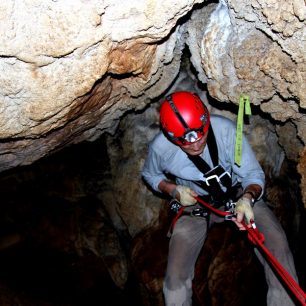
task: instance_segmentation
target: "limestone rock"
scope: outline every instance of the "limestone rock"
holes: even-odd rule
[[[122,4],[115,1],[49,1],[44,3],[34,0],[16,3],[12,0],[0,4],[1,28],[0,56],[1,82],[0,98],[1,156],[0,171],[20,165],[29,164],[46,155],[59,150],[68,145],[86,140],[95,140],[104,132],[114,132],[121,117],[131,109],[140,109],[167,90],[178,73],[182,50],[187,42],[200,81],[207,84],[209,93],[219,101],[237,103],[239,94],[243,92],[250,94],[252,103],[257,105],[265,103],[262,109],[283,120],[298,120],[297,128],[299,137],[305,143],[305,120],[300,119],[299,108],[305,108],[305,6],[302,0],[268,2],[264,1],[222,1],[218,4],[196,6],[204,1],[180,1],[176,0],[139,2],[135,0]],[[284,106],[289,111],[284,115],[281,110]]]
[[[298,166],[298,170],[301,176],[301,181],[300,186],[302,191],[302,195],[304,204],[304,208],[306,209],[306,191],[304,186],[306,185],[306,152],[305,148],[301,154],[300,159],[300,161]]]
[[[45,155],[62,148],[69,144],[95,139],[107,130],[113,132],[120,117],[128,110],[143,108],[149,100],[161,94],[172,81],[179,68],[179,57],[174,60],[181,47],[179,26],[173,31],[178,20],[189,12],[194,4],[202,1],[148,1],[140,4],[139,1],[128,1],[123,5],[116,1],[49,1],[44,3],[34,0],[16,3],[12,0],[4,2],[0,5],[1,24],[0,59],[0,68],[3,72],[0,78],[1,87],[0,94],[0,136],[2,140],[0,150],[3,157],[0,167],[0,171],[22,164],[29,164]]]
[[[201,50],[202,66],[207,79],[208,92],[219,101],[230,101],[237,104],[241,93],[245,93],[249,95],[252,103],[256,105],[275,100],[275,95],[279,96],[278,105],[268,109],[263,107],[264,111],[280,116],[284,116],[281,111],[285,105],[289,110],[281,120],[294,119],[306,116],[300,113],[299,108],[305,108],[305,88],[306,80],[305,67],[306,57],[304,52],[306,45],[306,33],[305,20],[306,8],[303,1],[273,1],[273,3],[264,1],[239,1],[221,1],[215,8],[208,19],[205,30],[201,39]],[[303,127],[298,127],[298,132],[304,144],[306,137]],[[203,19],[206,13],[202,12]]]

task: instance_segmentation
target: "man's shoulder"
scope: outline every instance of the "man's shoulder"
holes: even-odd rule
[[[211,114],[211,122],[215,123],[230,124],[230,125],[234,124],[234,121],[231,119],[222,115],[216,114]]]
[[[166,152],[177,150],[178,148],[177,146],[167,139],[163,132],[159,132],[153,139],[150,144],[151,149],[159,153],[159,154],[163,154]]]
[[[236,126],[233,120],[230,119],[221,115],[216,114],[212,114],[211,117],[211,122],[213,129],[214,127],[214,131],[216,130],[220,130],[225,129],[225,130],[234,128],[235,130]]]
[[[230,119],[221,115],[212,115],[211,118],[211,126],[218,144],[220,145],[222,144],[228,146],[233,145],[233,143],[236,133],[236,124]]]

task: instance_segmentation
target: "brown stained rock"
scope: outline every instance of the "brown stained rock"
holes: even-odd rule
[[[302,1],[297,1],[289,2],[284,0],[282,1],[274,1],[273,3],[269,4],[262,1],[258,1],[261,6],[261,13],[266,19],[268,23],[275,32],[279,32],[285,37],[290,37],[298,30],[303,26],[301,21],[305,20],[305,11],[303,7]]]
[[[272,79],[277,92],[284,98],[289,98],[291,92],[299,92],[303,85],[302,83],[303,77],[301,77],[303,71],[299,71],[299,66],[295,63],[292,60],[288,54],[284,53],[281,49],[275,42],[269,45],[266,51],[262,56],[257,62],[259,69]],[[306,94],[301,92],[298,96],[301,101],[304,100],[303,94]],[[295,90],[292,90],[294,86]]]
[[[0,138],[3,140],[0,147],[3,163],[0,167],[0,171],[20,165],[29,164],[38,159],[69,144],[98,138],[105,131],[114,132],[118,121],[127,110],[144,108],[151,99],[159,95],[170,85],[179,69],[179,55],[184,43],[177,40],[178,33],[172,30],[180,18],[187,14],[198,0],[190,1],[146,2],[141,5],[131,2],[122,5],[115,1],[106,4],[92,0],[85,5],[82,1],[77,1],[72,4],[53,2],[43,5],[36,5],[35,0],[13,6],[9,3],[3,3],[0,10],[4,25],[1,29],[0,67],[5,73],[1,74]]]
[[[233,47],[233,58],[239,84],[236,88],[238,96],[242,93],[248,94],[253,104],[260,104],[262,100],[268,99],[272,97],[275,91],[271,78],[263,73],[258,65],[257,61],[262,58],[266,52],[271,42],[263,34],[253,31],[255,32],[249,34],[241,43]]]
[[[53,153],[62,149],[68,145],[80,142],[85,137],[88,139],[92,138],[96,128],[100,123],[100,129],[107,129],[108,126],[101,124],[100,120],[103,113],[107,112],[110,107],[106,101],[110,94],[111,86],[110,80],[108,77],[103,84],[101,84],[94,89],[92,93],[77,101],[75,101],[75,105],[70,109],[65,118],[66,118],[67,122],[64,128],[60,129],[56,129],[51,132],[47,133],[41,138],[39,134],[30,138],[20,138],[15,140],[5,141],[0,144],[0,151],[2,151],[2,156],[0,164],[0,171],[15,167],[21,164],[26,165],[30,164],[39,159],[47,154]],[[41,126],[49,129],[50,127],[46,122],[42,122]]]
[[[297,119],[302,117],[302,116],[298,111],[298,106],[295,101],[291,100],[284,101],[277,96],[275,96],[268,102],[262,103],[260,106],[261,110],[262,110],[267,113],[270,113],[272,118],[273,118],[278,121],[284,122],[291,118],[292,119]]]
[[[299,173],[301,176],[301,181],[300,185],[302,197],[304,205],[305,210],[306,208],[306,150],[305,147],[300,156],[299,163],[297,169]]]
[[[277,125],[276,127],[276,131],[278,135],[278,140],[280,144],[280,145],[284,147],[285,153],[288,159],[297,162],[300,153],[303,149],[303,145],[298,137],[296,129],[293,123],[289,121],[281,125]],[[284,112],[286,115],[286,108],[284,108]]]
[[[137,75],[142,74],[144,78],[147,78],[150,74],[154,57],[156,50],[156,45],[145,44],[136,41],[128,42],[121,43],[116,46],[114,46],[110,55],[110,64],[107,72],[118,75],[125,74]]]

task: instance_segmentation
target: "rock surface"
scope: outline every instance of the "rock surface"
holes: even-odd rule
[[[119,1],[50,0],[43,2],[35,0],[7,0],[0,4],[0,153],[2,197],[1,230],[14,229],[0,237],[0,249],[5,252],[34,241],[36,246],[76,255],[81,261],[74,262],[81,269],[80,278],[87,298],[93,285],[102,281],[97,275],[101,275],[121,290],[127,286],[131,260],[146,304],[162,305],[161,287],[166,247],[158,238],[167,223],[159,218],[165,201],[151,192],[141,180],[140,173],[146,154],[147,144],[159,130],[158,109],[161,97],[174,90],[194,90],[206,101],[211,112],[222,113],[235,120],[240,93],[250,95],[253,115],[244,129],[267,176],[267,200],[286,230],[295,250],[304,249],[298,245],[302,218],[299,214],[300,194],[306,209],[306,164],[305,153],[306,131],[306,53],[305,1],[299,0],[280,1],[254,0],[221,0],[217,3],[198,0],[171,0],[125,1],[123,6]],[[207,242],[206,251],[210,258],[200,262],[195,285],[204,301],[209,295],[211,305],[224,305],[224,301],[214,298],[218,295],[243,305],[243,297],[236,294],[241,284],[248,285],[241,270],[240,279],[228,278],[235,291],[218,293],[219,288],[228,286],[222,273],[227,270],[216,265],[240,254],[229,242],[235,238],[229,228],[215,228],[216,238],[225,233],[217,246],[213,239]],[[3,304],[32,305],[54,305],[50,302],[26,301],[28,297],[14,297],[15,291],[4,286]],[[57,155],[71,148],[68,159],[58,163]],[[16,166],[31,165],[35,168],[23,171]],[[87,272],[88,262],[94,262],[96,266]],[[244,267],[253,260],[249,252]],[[154,254],[159,258],[157,267],[153,264]],[[95,147],[92,152],[86,140]],[[52,159],[44,165],[45,157]],[[204,279],[208,273],[212,280]],[[155,253],[160,245],[162,252]],[[127,254],[132,244],[132,254]],[[144,248],[149,242],[151,249]],[[240,248],[246,246],[240,241]]]
[[[73,143],[96,139],[105,131],[114,132],[119,120],[126,111],[143,109],[151,100],[158,97],[168,89],[178,72],[183,47],[188,44],[191,54],[191,59],[201,81],[207,83],[209,94],[221,102],[237,103],[241,92],[249,94],[252,102],[274,118],[277,125],[290,120],[297,128],[297,136],[304,146],[306,136],[305,125],[306,90],[305,45],[305,20],[306,12],[305,3],[301,0],[265,2],[252,0],[244,1],[222,1],[218,4],[206,4],[201,1],[148,1],[141,3],[135,0],[121,5],[115,1],[47,1],[42,4],[34,0],[25,2],[9,0],[0,5],[1,24],[0,67],[2,71],[0,95],[1,158],[0,171],[20,165],[29,164],[42,157]]]

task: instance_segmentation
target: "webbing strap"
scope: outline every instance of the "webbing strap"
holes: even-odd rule
[[[211,128],[211,124],[209,127],[207,139],[207,144],[209,152],[210,155],[213,163],[214,168],[215,167],[219,164],[218,157],[218,150],[217,146],[216,141],[212,127]],[[197,167],[204,175],[211,170],[211,168],[207,163],[206,161],[201,158],[201,156],[197,155],[196,156],[192,155],[188,155],[189,158]]]
[[[208,132],[207,141],[207,143],[209,151],[213,164],[214,168],[215,167],[219,164],[218,149],[217,145],[216,140],[213,129],[211,125],[212,124],[210,124]]]
[[[188,155],[188,157],[195,165],[199,171],[203,173],[204,177],[215,176],[219,178],[220,175],[226,171],[219,165],[218,150],[214,133],[212,128],[210,124],[208,133],[207,144],[208,148],[214,167],[212,170],[205,160],[198,155],[194,156],[195,155]],[[205,181],[194,181],[194,183],[198,185],[203,189],[207,191],[213,198],[217,202],[221,202],[225,200],[228,200],[228,196],[232,183],[231,179],[229,175],[225,175],[220,178],[221,182],[227,190],[225,193],[218,182],[215,178],[208,181],[208,185]]]
[[[235,162],[239,167],[241,166],[242,152],[242,143],[243,125],[243,121],[244,113],[247,115],[252,115],[251,111],[250,100],[249,96],[242,94],[240,97],[238,113],[237,118],[236,139],[235,144]]]

